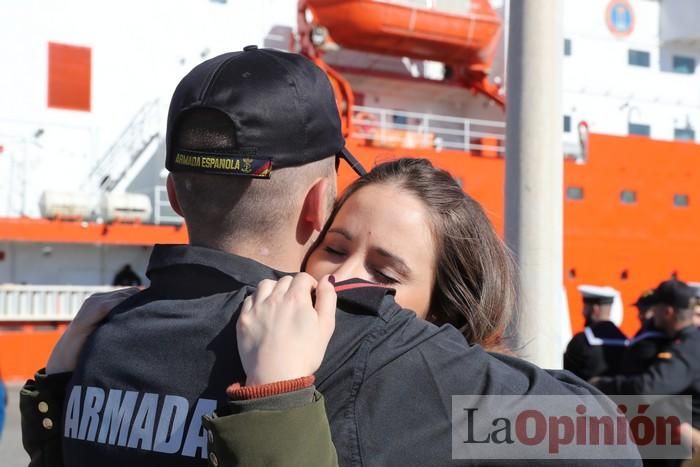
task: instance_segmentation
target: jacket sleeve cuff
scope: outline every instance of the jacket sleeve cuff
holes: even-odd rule
[[[226,408],[217,411],[217,415],[222,415],[239,414],[254,411],[273,411],[288,410],[306,405],[315,401],[315,386],[310,387],[295,391],[262,398],[245,400],[228,401]]]
[[[314,375],[303,377],[291,380],[281,381],[262,385],[248,386],[241,386],[239,382],[227,387],[226,393],[230,399],[234,401],[258,399],[274,396],[286,393],[298,391],[313,386],[315,379]]]
[[[59,448],[61,431],[59,427],[62,417],[66,386],[72,374],[66,373],[47,375],[43,369],[37,372],[34,380],[29,380],[20,391],[20,404],[23,445],[32,458],[34,453],[49,452]],[[52,440],[58,440],[58,445],[46,444]]]
[[[336,453],[332,442],[323,399],[320,394],[314,393],[310,401],[300,407],[267,411],[254,411],[220,417],[203,415],[203,425],[207,431],[209,456],[220,465],[245,466],[298,465],[302,466],[337,467],[338,463]],[[287,398],[291,394],[281,394],[277,398]],[[274,440],[274,443],[261,442],[261,440]]]

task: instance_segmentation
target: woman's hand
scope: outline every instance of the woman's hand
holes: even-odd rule
[[[140,291],[138,287],[131,287],[110,292],[94,294],[87,298],[70,324],[53,349],[46,367],[46,375],[73,371],[77,364],[78,357],[88,336],[94,331],[99,324],[116,305]]]
[[[277,281],[265,280],[260,283],[255,293],[244,300],[237,326],[237,340],[240,357],[247,377],[246,385],[258,385],[310,376],[319,368],[335,326],[335,316],[337,296],[333,285],[327,275],[317,282],[313,277],[304,272],[293,277],[288,275]],[[315,303],[311,297],[315,289]]]

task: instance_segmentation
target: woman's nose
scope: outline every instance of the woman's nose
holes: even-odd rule
[[[356,278],[371,281],[371,277],[364,266],[364,259],[358,256],[348,256],[343,262],[339,264],[336,270],[333,274],[338,282]]]

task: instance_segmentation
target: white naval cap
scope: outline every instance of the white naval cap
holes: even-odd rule
[[[580,285],[578,289],[582,296],[584,302],[598,303],[601,304],[612,304],[615,298],[620,293],[615,289],[608,286]]]
[[[622,322],[624,314],[620,292],[615,288],[607,286],[581,285],[577,287],[582,296],[584,303],[603,304],[611,304],[610,320],[616,325],[619,326]]]

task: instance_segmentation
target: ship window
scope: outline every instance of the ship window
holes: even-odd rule
[[[681,141],[695,141],[695,134],[694,130],[690,128],[686,128],[680,129],[676,128],[674,131],[674,139]]]
[[[564,55],[567,56],[571,56],[572,54],[572,44],[571,39],[564,39]]]
[[[407,123],[407,117],[403,115],[393,115],[392,118],[393,123],[397,125],[406,125]]]
[[[570,186],[566,188],[566,195],[567,199],[574,200],[582,200],[584,196],[584,192],[582,187],[578,186]]]
[[[645,136],[650,137],[650,125],[634,123],[628,123],[628,134],[631,135]]]
[[[645,51],[634,50],[630,49],[628,52],[628,64],[633,66],[646,67],[650,67],[650,53]]]
[[[636,203],[637,200],[637,196],[635,191],[631,190],[623,190],[620,194],[620,199],[621,203],[626,204],[632,204]]]
[[[695,59],[691,57],[681,56],[673,56],[673,62],[672,64],[673,68],[673,72],[677,73],[688,74],[693,74],[695,71]]]
[[[571,130],[571,117],[567,115],[564,115],[563,120],[563,130],[565,133],[569,133]]]
[[[678,194],[674,194],[673,200],[674,206],[679,207],[687,207],[689,204],[689,196],[686,194],[680,194],[676,193]]]

